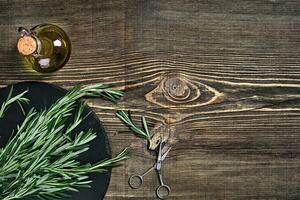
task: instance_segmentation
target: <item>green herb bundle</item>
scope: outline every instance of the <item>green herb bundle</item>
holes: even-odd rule
[[[74,120],[68,127],[65,122],[71,117],[73,111],[76,107],[77,100],[83,97],[103,97],[112,101],[119,99],[123,94],[119,91],[110,89],[107,85],[98,84],[96,85],[81,87],[75,87],[63,97],[53,104],[50,108],[39,111],[31,109],[21,125],[17,127],[14,137],[8,142],[4,148],[0,149],[0,200],[30,199],[35,198],[35,199],[56,200],[64,198],[69,191],[76,191],[81,187],[88,187],[90,182],[88,174],[92,172],[102,172],[107,167],[115,165],[128,157],[128,152],[126,148],[115,157],[111,159],[104,160],[94,164],[80,164],[76,159],[78,155],[88,150],[90,142],[97,136],[92,130],[76,133],[75,137],[71,137],[71,133],[73,133],[75,128],[83,121],[84,117],[82,114],[85,104],[81,103],[75,114]],[[12,98],[11,93],[7,101],[3,103],[0,112],[0,118],[8,106],[14,102],[25,103],[29,100],[23,97],[26,91]]]

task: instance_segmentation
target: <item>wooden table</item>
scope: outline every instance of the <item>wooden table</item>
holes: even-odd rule
[[[114,154],[126,146],[131,147],[131,158],[120,167],[114,169],[109,189],[106,196],[106,200],[125,199],[155,199],[154,189],[158,186],[157,176],[153,173],[146,178],[144,187],[139,190],[131,190],[127,184],[128,176],[135,172],[141,172],[153,163],[154,159],[146,150],[145,143],[128,132],[126,128],[115,116],[116,109],[125,108],[133,111],[135,120],[139,120],[139,115],[146,115],[152,127],[158,125],[164,126],[171,135],[171,144],[173,148],[163,166],[164,178],[172,189],[171,199],[179,200],[202,199],[284,199],[293,200],[300,199],[300,19],[300,2],[296,0],[214,0],[184,1],[174,0],[114,1],[46,0],[42,1],[0,0],[0,86],[27,80],[44,81],[68,88],[76,84],[111,83],[126,91],[124,99],[116,105],[100,100],[90,100],[89,103],[104,122]],[[52,74],[38,74],[25,67],[16,51],[17,28],[21,26],[30,27],[44,22],[58,24],[69,34],[73,47],[71,59],[63,69]]]

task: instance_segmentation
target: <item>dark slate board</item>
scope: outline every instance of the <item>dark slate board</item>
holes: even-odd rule
[[[90,112],[91,112],[88,116],[75,131],[76,132],[83,130],[93,129],[98,134],[97,138],[90,143],[90,149],[86,152],[80,155],[78,159],[81,163],[93,163],[106,158],[111,158],[111,152],[108,139],[101,123],[96,114],[87,106],[84,111],[83,116]],[[56,100],[65,95],[67,91],[59,87],[50,84],[39,82],[24,82],[13,85],[13,96],[25,90],[29,90],[25,97],[30,98],[30,104],[25,106],[24,107],[27,112],[32,106],[39,110],[43,108],[51,106]],[[90,188],[79,189],[79,192],[72,192],[70,198],[67,200],[96,200],[103,199],[109,185],[111,170],[109,169],[108,171],[100,174],[96,173],[91,174],[90,177],[93,182]],[[0,119],[0,147],[3,147],[7,142],[16,126],[24,120],[24,116],[16,103],[10,107],[7,111],[4,118]],[[11,86],[9,86],[0,90],[0,106],[5,99],[6,99]]]

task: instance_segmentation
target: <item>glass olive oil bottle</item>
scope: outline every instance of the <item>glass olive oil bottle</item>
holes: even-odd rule
[[[55,25],[51,24],[42,24],[36,26],[29,30],[22,27],[19,28],[20,38],[18,39],[17,46],[19,52],[23,55],[26,62],[35,70],[43,73],[52,72],[57,70],[61,68],[66,64],[69,59],[71,51],[71,44],[69,39],[66,33],[59,27]]]

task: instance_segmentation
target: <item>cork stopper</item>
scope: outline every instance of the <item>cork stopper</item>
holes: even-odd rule
[[[20,37],[17,43],[17,47],[19,52],[24,55],[26,56],[31,54],[35,52],[37,48],[37,43],[35,39],[31,36],[22,36],[24,37]]]

